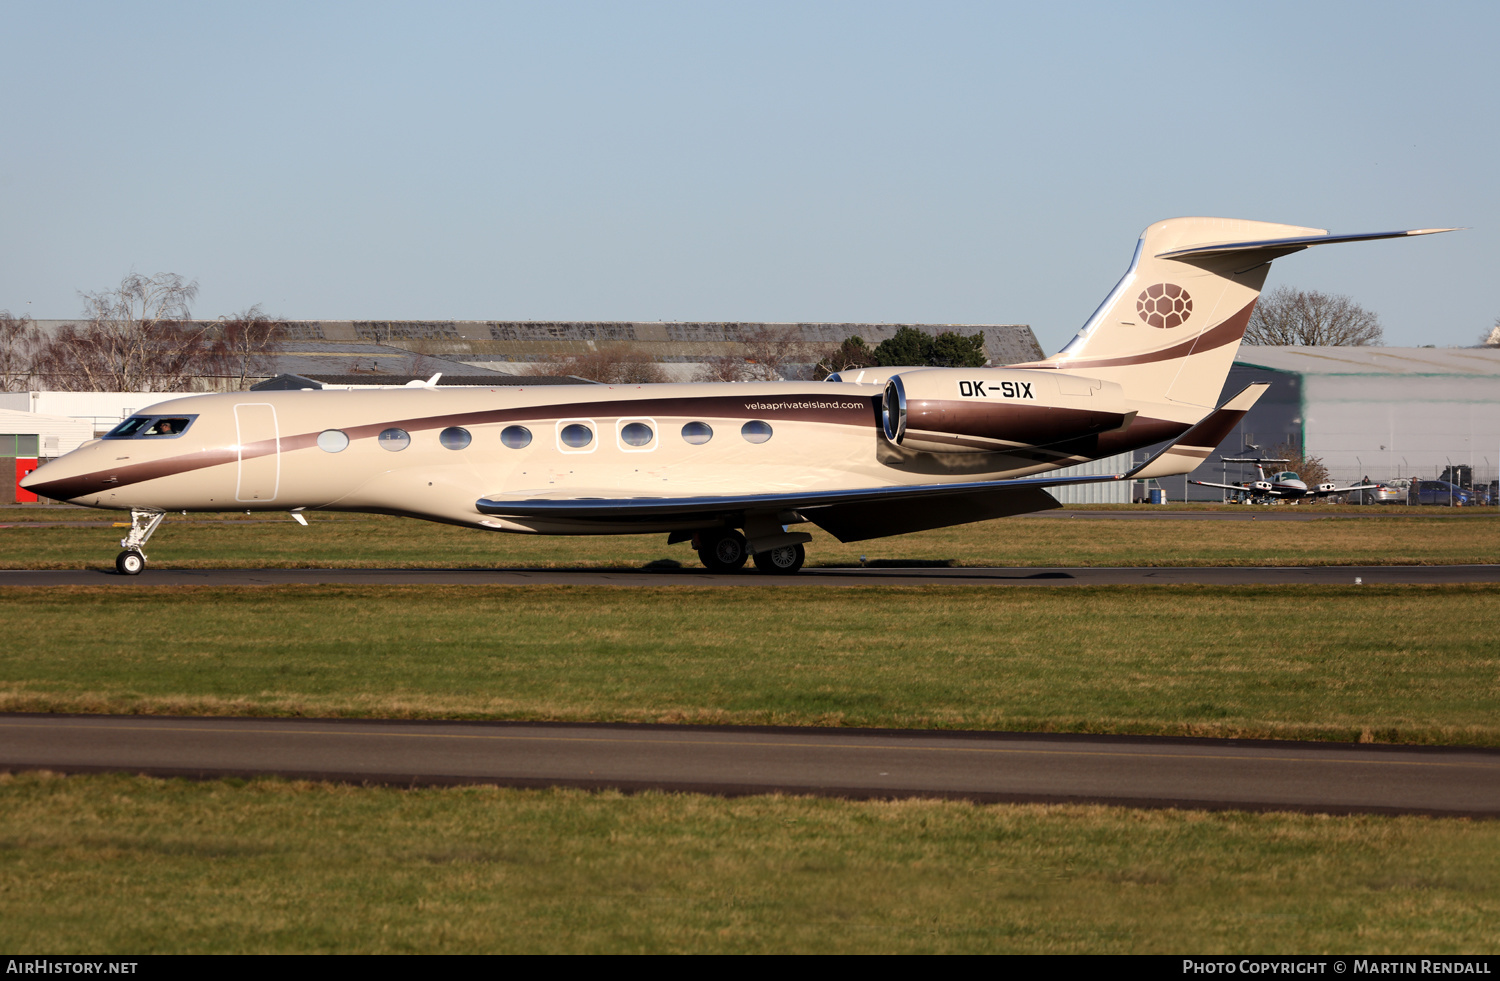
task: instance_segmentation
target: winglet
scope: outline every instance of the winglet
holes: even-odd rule
[[[1187,431],[1176,441],[1144,463],[1125,475],[1125,479],[1141,479],[1186,474],[1197,468],[1230,433],[1248,411],[1270,386],[1269,382],[1257,382],[1251,384]]]

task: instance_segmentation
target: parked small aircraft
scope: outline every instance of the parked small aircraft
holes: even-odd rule
[[[1314,228],[1215,218],[1179,218],[1154,223],[1141,235],[1126,274],[1066,348],[1045,360],[1002,368],[886,368],[812,382],[466,388],[439,388],[432,382],[394,389],[233,393],[178,398],[133,416],[104,437],[45,465],[23,480],[24,488],[50,498],[132,513],[116,568],[133,575],[145,567],[144,547],[167,511],[292,511],[357,511],[409,516],[488,530],[544,534],[668,534],[668,543],[690,541],[710,571],[734,571],[751,556],[763,572],[796,572],[811,536],[796,527],[809,521],[847,542],[1054,508],[1047,486],[1187,474],[1206,459],[1267,387],[1258,383],[1214,407],[1272,260],[1314,245],[1430,234],[1447,228],[1335,236]],[[1057,469],[1169,441],[1174,442],[1128,473],[1059,477]]]
[[[1225,463],[1251,463],[1256,466],[1258,477],[1256,481],[1241,485],[1189,480],[1194,485],[1221,488],[1247,494],[1253,500],[1266,498],[1296,502],[1306,498],[1320,499],[1324,497],[1378,487],[1373,483],[1363,483],[1340,488],[1334,482],[1324,482],[1311,489],[1297,473],[1288,470],[1277,472],[1268,477],[1264,468],[1264,464],[1286,464],[1292,462],[1286,459],[1248,458],[1220,458]]]

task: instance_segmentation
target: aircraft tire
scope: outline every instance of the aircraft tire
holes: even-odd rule
[[[748,554],[747,542],[742,534],[732,529],[727,529],[711,537],[705,533],[701,540],[702,544],[698,554],[703,564],[711,573],[733,573],[744,567]]]
[[[755,553],[753,559],[757,570],[763,573],[789,575],[798,572],[805,562],[805,549],[802,543]]]
[[[145,567],[146,561],[141,552],[134,550],[121,551],[117,557],[115,564],[118,573],[124,575],[139,575]]]

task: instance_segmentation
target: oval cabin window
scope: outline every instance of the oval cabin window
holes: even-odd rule
[[[529,445],[532,439],[532,435],[526,427],[512,425],[505,428],[501,433],[501,443],[509,448],[516,449],[524,448]]]
[[[376,441],[383,449],[394,452],[406,449],[410,444],[410,435],[405,431],[398,428],[390,428],[381,432]]]
[[[350,442],[349,438],[344,432],[337,430],[327,430],[320,433],[317,439],[317,445],[326,452],[337,453],[347,448]]]
[[[713,435],[713,430],[709,424],[699,421],[693,421],[685,424],[682,428],[681,435],[685,442],[694,445],[701,445],[710,441]]]
[[[438,437],[441,445],[450,450],[461,450],[470,445],[472,437],[468,430],[458,427],[451,427],[443,429]]]
[[[589,445],[593,439],[593,433],[589,427],[575,423],[564,427],[560,434],[561,441],[567,446],[574,448],[581,448]]]
[[[741,432],[744,439],[752,443],[764,443],[772,437],[772,427],[764,421],[752,420],[742,425]]]
[[[620,437],[622,442],[627,445],[637,447],[648,445],[654,439],[654,433],[650,426],[639,422],[626,424],[621,430]]]

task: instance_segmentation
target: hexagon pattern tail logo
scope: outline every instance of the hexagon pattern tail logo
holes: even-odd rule
[[[1190,318],[1192,310],[1192,300],[1189,292],[1174,284],[1161,283],[1149,287],[1141,292],[1137,299],[1138,314],[1149,326],[1166,329],[1178,327]]]

